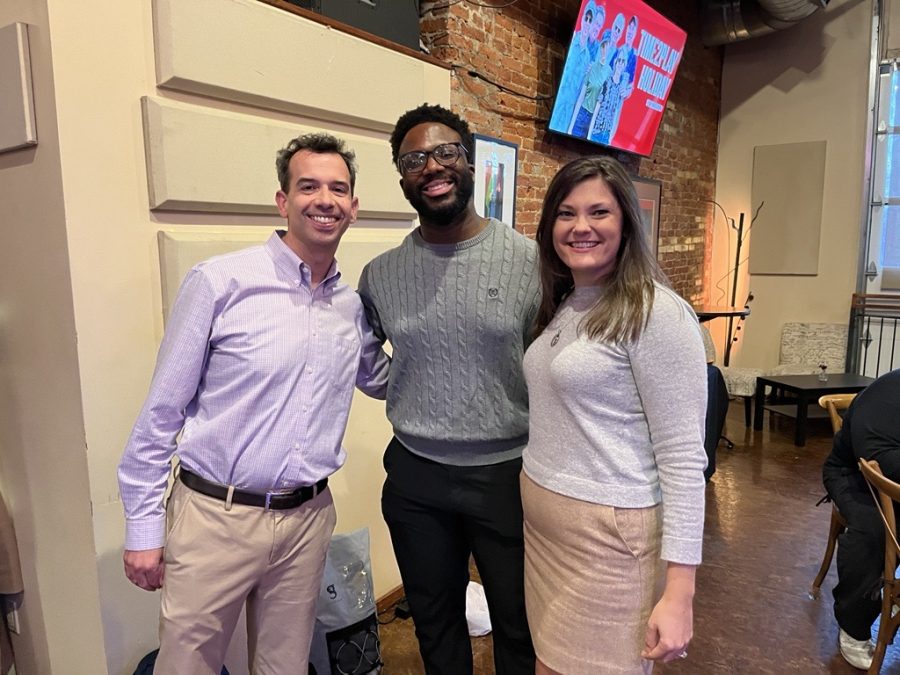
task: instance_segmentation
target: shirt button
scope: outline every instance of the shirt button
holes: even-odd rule
[[[313,372],[313,368],[310,366],[308,366],[306,370],[310,373]]]
[[[300,448],[300,444],[299,443],[295,443],[294,445],[294,449],[298,449]]]
[[[299,287],[301,285],[301,281],[299,279],[295,279],[294,282],[295,287]]]

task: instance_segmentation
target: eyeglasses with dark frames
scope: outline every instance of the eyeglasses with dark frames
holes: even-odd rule
[[[461,154],[467,155],[466,149],[460,142],[440,144],[429,151],[414,151],[403,154],[397,160],[402,173],[418,173],[424,170],[429,156],[433,157],[438,164],[445,167],[453,166],[458,160]]]

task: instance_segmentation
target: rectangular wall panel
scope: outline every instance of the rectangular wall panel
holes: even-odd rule
[[[293,138],[304,133],[330,130],[274,121],[268,119],[146,97],[142,101],[150,209],[270,214],[277,213],[274,196],[278,188],[275,165],[276,152]],[[360,218],[412,220],[417,216],[404,197],[398,183],[399,176],[391,161],[390,148],[387,141],[342,133],[338,134],[356,154],[359,170],[355,192],[360,202]]]
[[[808,142],[754,147],[751,202],[753,213],[762,207],[752,227],[749,267],[751,275],[814,275],[818,273],[819,251],[825,175],[826,141]],[[750,226],[751,213],[745,221],[745,234]]]
[[[253,0],[154,0],[154,33],[158,86],[390,132],[399,115],[423,102],[450,104],[450,71]]]
[[[239,250],[264,242],[272,232],[262,229],[257,233],[221,232],[196,233],[159,231],[158,238],[163,317],[167,320],[182,281],[190,269],[198,263],[215,256]]]
[[[158,233],[163,316],[167,318],[181,283],[188,271],[196,264],[211,257],[235,251],[264,242],[271,235],[271,230],[263,229],[256,231],[237,231],[220,229],[216,231],[192,232],[163,230]],[[363,268],[368,262],[381,253],[400,244],[409,231],[402,229],[371,229],[364,227],[355,228],[351,226],[343,238],[336,255],[344,282],[356,289]]]
[[[20,148],[37,143],[27,26],[22,23],[15,23],[0,28],[0,152]]]

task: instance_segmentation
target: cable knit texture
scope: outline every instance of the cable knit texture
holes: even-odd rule
[[[539,302],[536,244],[497,220],[490,220],[485,229],[473,238],[454,244],[428,244],[416,229],[399,246],[377,257],[363,269],[359,290],[375,335],[390,342],[393,350],[387,397],[387,413],[397,438],[414,453],[437,462],[461,466],[491,464],[519,457],[527,440],[529,404],[521,364]]]
[[[573,498],[614,507],[639,508],[662,503],[663,516],[662,559],[678,563],[698,564],[701,558],[705,484],[703,473],[707,460],[703,444],[707,390],[705,356],[699,325],[691,308],[671,290],[657,285],[647,324],[637,341],[613,345],[576,335],[577,326],[602,293],[599,287],[578,288],[563,304],[550,324],[528,350],[524,362],[531,404],[530,440],[522,458],[525,473],[542,487]]]

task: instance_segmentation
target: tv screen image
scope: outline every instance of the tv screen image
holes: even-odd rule
[[[686,41],[687,33],[640,0],[583,0],[565,61],[548,127],[551,131],[644,156],[651,152]]]

